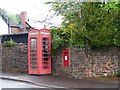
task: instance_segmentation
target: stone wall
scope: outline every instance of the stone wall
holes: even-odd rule
[[[89,50],[78,48],[72,48],[62,47],[64,48],[59,48],[54,56],[52,56],[52,74],[54,75],[58,75],[66,77],[73,77],[81,79],[81,78],[92,77],[104,76],[109,75],[113,75],[114,73],[118,68],[118,60],[120,60],[120,47],[108,47],[99,49]],[[2,49],[2,70],[5,72],[22,72],[27,73],[27,45],[23,44],[18,44],[17,46],[13,47],[1,47]],[[64,67],[63,64],[63,58],[62,51],[65,49],[69,49],[70,51],[70,66],[68,67]]]
[[[22,72],[27,73],[27,45],[23,44],[19,44],[13,47],[2,47],[2,71],[5,72]]]
[[[70,50],[70,65],[69,67],[65,67],[63,66],[62,51],[65,49],[57,50],[59,51],[55,53],[59,54],[55,56],[53,58],[53,74],[55,75],[59,75],[69,77],[73,77],[81,79],[81,78],[92,77],[105,76],[114,75],[115,72],[118,68],[118,60],[120,60],[120,48],[114,47],[108,47],[104,48],[91,50],[89,50],[78,48],[66,48]]]

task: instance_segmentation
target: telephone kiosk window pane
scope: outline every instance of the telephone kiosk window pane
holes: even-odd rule
[[[31,50],[32,53],[36,53],[38,51],[34,49]]]
[[[31,44],[36,44],[37,43],[37,39],[35,38],[31,38]]]
[[[42,50],[43,53],[48,53],[48,50]]]
[[[43,61],[48,61],[48,58],[43,58]]]
[[[50,43],[46,42],[43,42],[43,45],[48,45]]]
[[[31,57],[35,57],[37,55],[35,54],[31,54]]]
[[[43,38],[44,41],[48,41],[48,38]]]
[[[48,46],[43,46],[44,49],[48,49]]]
[[[31,69],[37,69],[37,66],[31,66]]]
[[[36,50],[37,48],[37,38],[33,38],[29,39],[32,41],[30,41],[31,45],[31,50]]]

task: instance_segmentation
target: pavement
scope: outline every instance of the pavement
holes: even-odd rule
[[[88,80],[79,79],[71,78],[62,77],[50,75],[31,75],[19,73],[3,73],[1,74],[0,75],[0,79],[4,79],[18,81],[30,83],[36,85],[44,86],[50,88],[67,88],[65,89],[74,88],[107,88],[105,90],[108,88],[109,88],[108,90],[116,90],[120,90],[118,89],[120,84],[119,85],[119,81],[104,81]]]

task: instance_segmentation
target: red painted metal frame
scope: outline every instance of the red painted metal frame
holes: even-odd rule
[[[46,74],[50,74],[51,72],[51,40],[50,31],[47,29],[43,29],[39,30],[33,29],[35,30],[30,30],[28,34],[28,74],[39,74],[37,75]],[[31,45],[30,47],[31,43],[30,45],[31,41],[31,38],[36,38],[37,40],[37,52],[36,50],[37,57],[36,55],[37,61],[35,62],[37,62],[36,66],[38,67],[36,69],[32,69],[31,67],[31,63],[32,59],[30,58],[32,58],[31,53],[30,49],[31,51]],[[46,69],[42,68],[45,66],[45,62],[44,64],[42,58],[43,60],[43,54],[42,49],[43,51],[43,45],[42,38],[48,38],[49,43],[48,44],[48,48],[49,46],[48,51],[49,52],[48,59],[48,63],[47,61],[48,65],[47,63],[48,68]]]
[[[64,64],[63,62],[64,67],[66,67],[70,65],[69,56],[69,50],[64,50],[63,53],[63,60]]]

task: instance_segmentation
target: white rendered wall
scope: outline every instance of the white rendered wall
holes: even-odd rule
[[[0,16],[0,35],[4,34],[8,34],[8,25],[4,22],[2,18]]]

